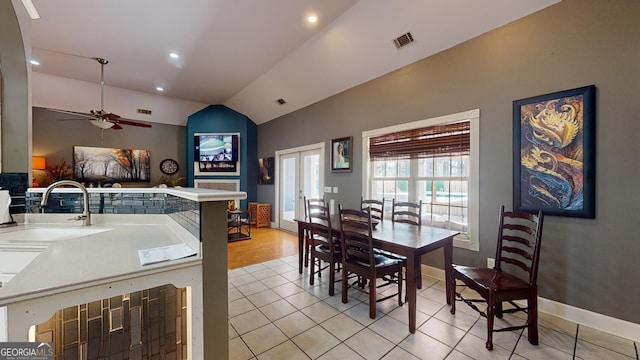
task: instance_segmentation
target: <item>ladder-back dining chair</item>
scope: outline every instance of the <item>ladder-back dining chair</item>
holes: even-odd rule
[[[417,203],[396,201],[394,197],[392,204],[392,222],[406,223],[414,225],[421,226],[422,214],[422,200]]]
[[[318,277],[321,277],[321,273],[325,268],[329,269],[329,295],[334,296],[334,289],[336,266],[341,263],[342,257],[340,240],[335,235],[331,225],[331,218],[328,206],[325,202],[318,204],[309,200],[307,203],[307,214],[309,219],[310,229],[310,270],[309,274],[310,278],[310,285],[314,285],[316,259],[318,266]],[[325,267],[321,267],[321,260],[329,264]]]
[[[325,205],[325,197],[319,198],[308,198],[305,196],[303,197],[304,217],[305,221],[309,222],[308,209],[308,203],[315,205]],[[305,232],[304,237],[304,266],[307,267],[309,266],[309,258],[311,249],[310,232]],[[313,209],[318,209],[317,207]]]
[[[397,286],[398,305],[402,306],[402,271],[403,265],[402,261],[384,256],[374,251],[372,232],[372,222],[370,212],[352,209],[344,209],[339,206],[342,247],[342,303],[348,303],[349,273],[355,274],[368,280],[369,288],[369,315],[373,320],[376,316],[376,302],[385,300],[397,296],[392,294],[377,300],[377,279],[384,279],[390,276],[398,277]]]
[[[481,268],[457,265],[453,265],[450,288],[451,292],[451,299],[460,299],[487,319],[487,335],[486,348],[491,351],[493,347],[492,337],[494,332],[515,330],[528,328],[528,339],[531,344],[538,345],[538,338],[537,277],[543,221],[542,210],[533,215],[525,212],[505,212],[503,205],[500,210],[497,246],[494,268]],[[512,312],[523,311],[527,313],[527,319],[524,325],[507,327],[494,330],[494,317],[502,318],[503,314]],[[456,289],[457,281],[478,293],[483,299],[468,299],[462,296]],[[487,306],[486,311],[481,311],[473,302],[486,302]],[[522,307],[515,300],[526,300],[528,306]],[[503,309],[503,302],[508,302],[514,307],[509,309]],[[455,313],[455,301],[451,303],[451,314]]]
[[[384,218],[384,197],[380,200],[370,199],[365,199],[361,196],[361,209],[363,210],[367,209],[371,212],[371,216],[373,220],[378,220],[376,221],[382,222]]]

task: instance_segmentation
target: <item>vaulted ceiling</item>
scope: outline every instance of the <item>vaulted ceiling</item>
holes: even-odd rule
[[[41,18],[32,22],[33,55],[40,63],[32,71],[99,84],[100,76],[99,64],[88,58],[101,57],[110,60],[105,69],[105,81],[109,86],[207,104],[223,104],[248,116],[258,125],[311,104],[441,51],[553,4],[560,0],[285,0],[102,0],[33,0]],[[408,31],[416,41],[399,50],[392,41]],[[307,17],[313,14],[319,18],[315,24],[307,22]],[[168,56],[173,52],[179,55],[178,59]],[[285,105],[278,104],[277,99],[285,99]],[[161,94],[156,89],[159,85],[165,89]]]

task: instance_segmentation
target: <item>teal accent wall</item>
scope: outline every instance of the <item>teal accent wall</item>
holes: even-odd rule
[[[240,202],[240,208],[247,209],[247,201],[256,201],[257,195],[258,166],[257,157],[257,125],[246,116],[222,105],[211,105],[189,116],[187,124],[187,186],[194,186],[194,163],[195,159],[194,150],[194,133],[239,133],[240,163],[240,176],[197,176],[197,179],[240,179],[240,191],[247,192],[247,199]]]

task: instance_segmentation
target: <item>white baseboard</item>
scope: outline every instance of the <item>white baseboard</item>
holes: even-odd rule
[[[640,324],[630,322],[590,311],[565,304],[544,298],[538,296],[538,305],[539,311],[582,325],[583,325],[621,337],[640,343]],[[444,270],[422,264],[421,274],[443,281],[445,280]]]

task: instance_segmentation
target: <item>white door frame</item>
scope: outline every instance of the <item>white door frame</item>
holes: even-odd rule
[[[274,200],[275,204],[274,215],[275,226],[280,229],[280,213],[279,209],[280,205],[280,164],[281,156],[293,153],[320,149],[320,189],[324,189],[324,178],[325,156],[325,142],[318,143],[287,149],[279,150],[275,152],[275,165],[274,174],[276,174],[274,183],[275,187],[275,195]]]

